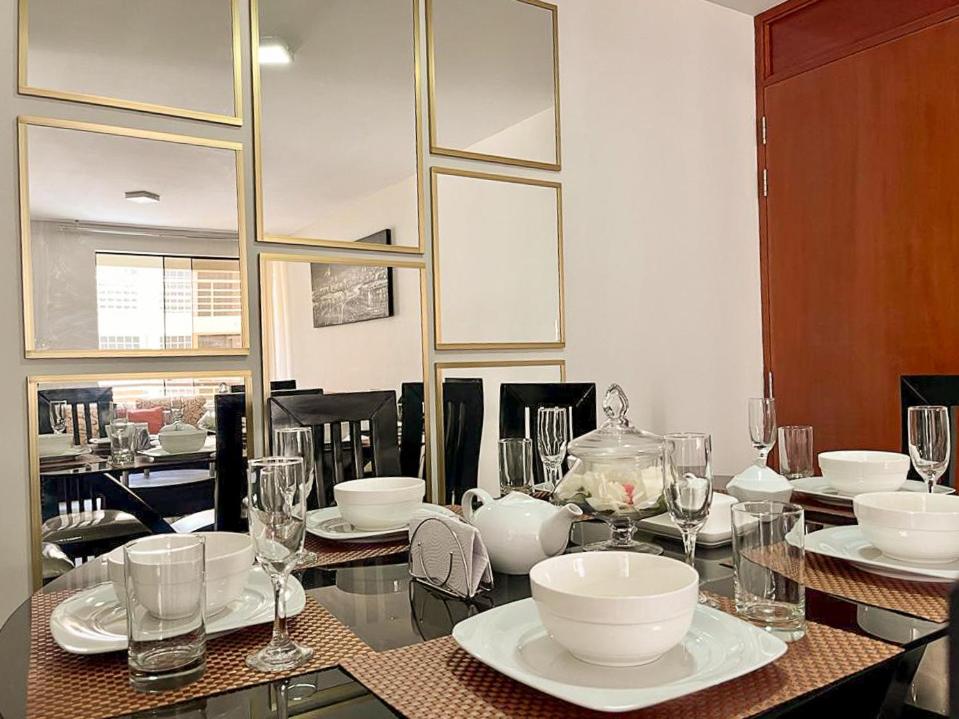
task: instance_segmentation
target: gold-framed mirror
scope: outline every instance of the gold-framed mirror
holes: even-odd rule
[[[557,6],[537,0],[426,0],[429,108],[431,153],[548,170],[561,170],[560,96]]]
[[[436,167],[431,168],[433,239],[433,274],[435,345],[437,350],[522,349],[555,349],[565,347],[564,269],[562,227],[562,187],[556,182]]]
[[[253,62],[255,179],[257,208],[257,237],[259,241],[403,253],[422,253],[424,249],[419,61],[419,0],[251,0]]]
[[[242,146],[238,143],[80,122],[30,117],[19,118],[20,203],[25,343],[26,357],[96,357],[186,355],[241,355],[249,352],[243,163]]]
[[[93,104],[233,125],[243,125],[239,0],[74,0],[65,3],[58,0],[19,0],[19,40],[18,85],[20,94]]]

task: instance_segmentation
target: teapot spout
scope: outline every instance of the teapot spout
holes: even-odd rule
[[[569,541],[570,528],[574,520],[582,516],[584,511],[575,504],[569,503],[559,508],[551,517],[544,522],[540,529],[539,539],[544,554],[548,557],[557,555],[564,551]]]

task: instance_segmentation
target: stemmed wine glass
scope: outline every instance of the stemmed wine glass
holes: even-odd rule
[[[908,408],[908,438],[909,452],[913,466],[926,483],[927,492],[932,493],[936,483],[944,473],[948,465],[951,451],[950,422],[947,406],[913,406]]]
[[[562,466],[566,456],[567,446],[569,439],[569,413],[567,407],[540,407],[537,411],[537,427],[538,449],[544,470],[545,482],[542,488],[548,491],[553,491],[561,478]]]
[[[66,400],[56,400],[49,403],[50,416],[52,429],[55,434],[62,434],[66,433],[68,404]]]
[[[692,433],[673,433],[664,435],[664,495],[669,513],[680,530],[684,546],[686,563],[695,569],[695,551],[697,534],[707,520],[712,500],[711,439],[710,434]],[[717,605],[700,591],[699,600],[701,604]]]
[[[249,528],[258,563],[270,577],[274,591],[275,615],[271,641],[262,649],[246,658],[247,664],[258,671],[277,672],[294,668],[308,661],[313,656],[313,649],[296,644],[288,635],[286,619],[285,592],[288,576],[296,564],[303,546],[305,535],[306,493],[302,457],[267,457],[248,461]]]
[[[304,427],[300,426],[280,428],[274,431],[274,439],[273,448],[275,456],[288,457],[298,457],[303,459],[305,491],[307,499],[313,490],[316,482],[316,470],[312,427]],[[300,553],[297,568],[312,566],[318,563],[318,557],[316,553],[304,548]],[[317,484],[317,494],[319,489]]]
[[[759,453],[755,464],[763,469],[767,464],[767,457],[776,442],[777,430],[776,410],[775,399],[771,398],[749,398],[748,403],[749,429],[751,441],[754,447]]]

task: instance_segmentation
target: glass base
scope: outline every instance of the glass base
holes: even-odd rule
[[[806,631],[804,605],[771,601],[745,603],[737,601],[736,611],[738,616],[743,619],[787,642],[798,640],[805,636]]]
[[[653,555],[659,555],[663,553],[663,548],[655,544],[633,540],[625,543],[617,542],[610,540],[591,543],[576,548],[572,548],[568,551],[625,551],[641,553]]]
[[[304,549],[299,553],[295,569],[303,569],[312,567],[319,564],[319,557],[315,552]]]
[[[301,646],[290,640],[277,644],[272,642],[262,649],[246,658],[247,665],[256,670],[264,672],[281,672],[296,668],[310,660],[314,653],[312,648]]]
[[[169,691],[183,687],[202,677],[206,669],[205,657],[201,655],[195,659],[179,666],[174,669],[165,671],[156,671],[149,669],[137,668],[131,665],[129,671],[129,680],[132,687],[137,691],[149,693]]]
[[[700,591],[699,596],[699,604],[710,607],[714,609],[720,609],[719,603],[711,597]]]

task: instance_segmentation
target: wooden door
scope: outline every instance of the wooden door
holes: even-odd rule
[[[759,154],[768,174],[768,196],[764,202],[763,271],[766,365],[774,375],[780,422],[813,424],[817,451],[840,448],[900,449],[899,378],[905,374],[959,374],[959,19],[954,15],[778,80],[760,75],[759,104],[766,117],[767,143]]]

